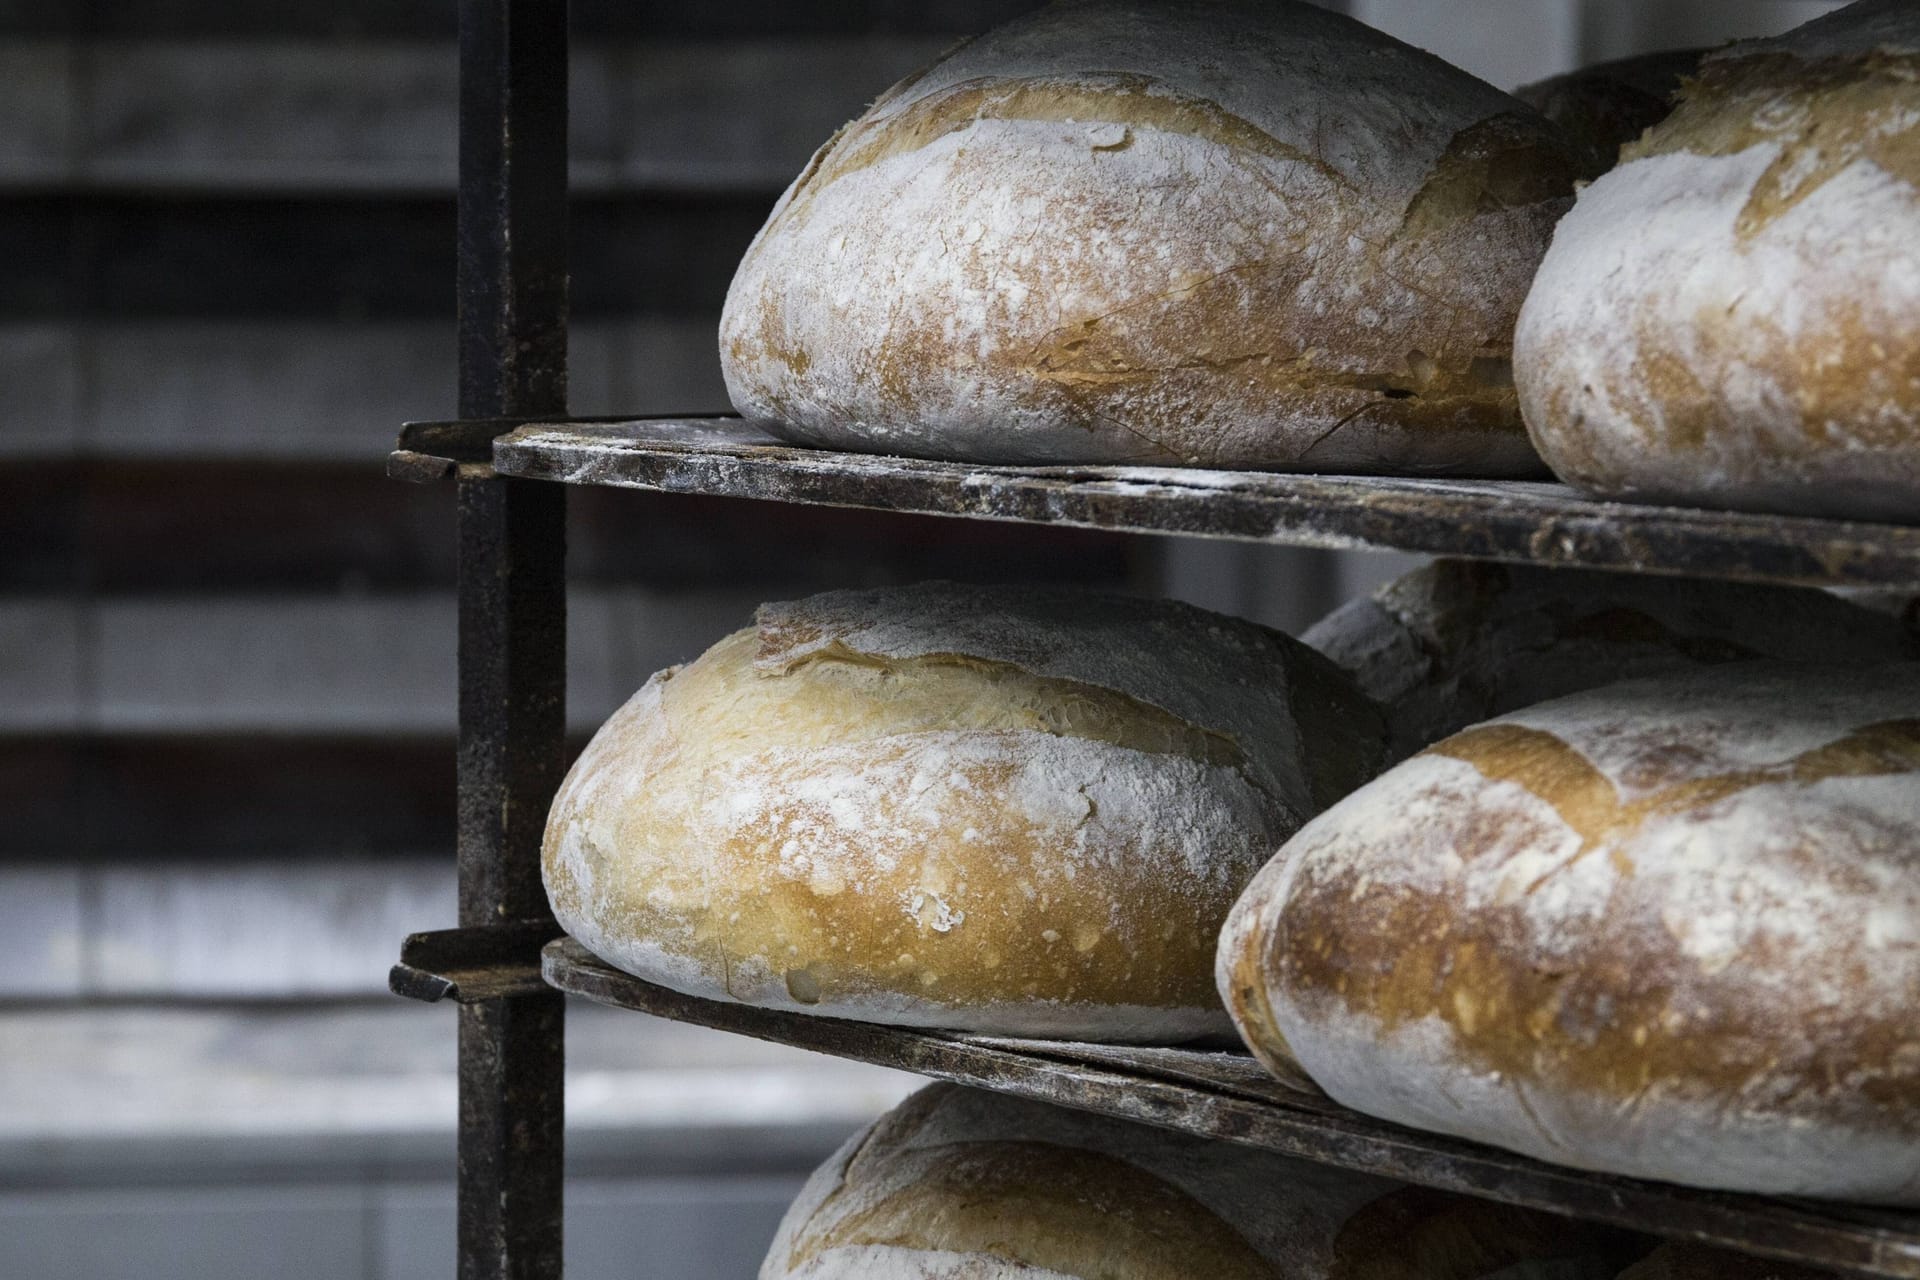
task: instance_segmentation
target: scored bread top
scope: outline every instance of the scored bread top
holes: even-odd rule
[[[1310,4],[1252,0],[1062,0],[991,30],[882,94],[856,127],[862,136],[884,135],[888,155],[927,142],[975,117],[1082,123],[1110,120],[1119,126],[1175,132],[1300,162],[1342,185],[1406,199],[1423,189],[1462,128],[1516,110],[1515,99],[1435,57],[1345,17]],[[837,149],[807,181],[822,185],[859,166],[869,153],[856,144]],[[1046,85],[1049,92],[1019,91],[1019,85]],[[896,122],[912,119],[918,127],[901,130]]]
[[[1873,663],[1920,658],[1920,631],[1901,619],[1815,589],[1443,559],[1404,576],[1330,614],[1301,637],[1354,677],[1361,690],[1387,709],[1396,760],[1479,721],[1588,688],[1672,670],[1762,658],[1829,663]]]
[[[1635,1249],[1615,1233],[1545,1215],[1030,1101],[937,1084],[917,1093],[855,1137],[811,1177],[782,1222],[760,1280],[866,1276],[953,1280],[963,1276],[1125,1277],[1129,1280],[1369,1280],[1442,1275],[1463,1280],[1611,1280],[1620,1254]]]
[[[1622,151],[1621,164],[1582,192],[1540,265],[1516,329],[1516,377],[1526,421],[1543,456],[1565,481],[1593,492],[1837,517],[1911,519],[1920,494],[1920,267],[1909,247],[1920,230],[1920,119],[1911,108],[1920,74],[1920,5],[1875,2],[1854,5],[1774,40],[1736,44],[1706,59],[1672,114]]]
[[[657,674],[591,741],[557,794],[545,841],[545,878],[557,918],[594,952],[629,971],[690,993],[831,1014],[1000,1032],[1167,1042],[1225,1030],[1208,977],[1214,935],[1239,888],[1303,818],[1371,774],[1381,747],[1377,712],[1328,661],[1275,632],[1185,606],[1048,591],[929,584],[896,592],[842,592],[766,607],[757,626],[725,638],[692,664]]]
[[[760,606],[755,669],[785,674],[818,657],[886,663],[1002,665],[1041,679],[1106,691],[1138,706],[1134,717],[1144,728],[1147,708],[1164,713],[1165,729],[1200,758],[1238,765],[1298,823],[1363,782],[1378,763],[1382,730],[1374,707],[1357,696],[1349,678],[1315,650],[1272,629],[1177,602],[1020,586],[980,586],[932,581],[903,588],[838,591]]]
[[[1562,1163],[1709,1186],[1911,1202],[1920,1198],[1920,1064],[1910,1022],[1920,963],[1920,663],[1842,669],[1755,663],[1623,683],[1513,713],[1446,739],[1368,785],[1300,831],[1235,908],[1258,918],[1236,941],[1254,957],[1221,955],[1223,976],[1253,967],[1286,1051],[1335,1097],[1376,1115],[1507,1146]]]
[[[828,142],[783,197],[740,265],[721,322],[722,361],[737,409],[813,444],[985,461],[1123,461],[1211,465],[1538,470],[1516,418],[1509,364],[1512,317],[1573,181],[1573,156],[1555,128],[1517,101],[1428,55],[1312,5],[1201,0],[1067,0],[989,32],[893,90]]]

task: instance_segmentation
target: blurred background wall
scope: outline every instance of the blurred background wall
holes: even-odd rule
[[[452,1017],[385,997],[384,975],[403,932],[452,923],[452,493],[386,482],[381,462],[399,421],[451,413],[455,71],[452,0],[83,0],[0,3],[0,764],[0,1276],[404,1278],[452,1272]],[[963,35],[1033,5],[1023,0],[575,1],[572,408],[586,414],[724,410],[713,331],[731,268],[776,195],[819,142],[881,89]],[[941,576],[1161,591],[1295,630],[1411,561],[581,490],[571,501],[570,724],[580,740],[654,669],[693,655],[767,598],[837,586]],[[581,1008],[570,1034],[571,1277],[746,1277],[799,1178],[851,1129],[911,1086],[891,1074]],[[1814,0],[1352,0],[1355,14],[1507,87],[1589,61],[1785,28],[1836,6]]]

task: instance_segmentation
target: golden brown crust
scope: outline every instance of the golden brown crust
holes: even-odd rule
[[[1920,1075],[1907,1018],[1881,1019],[1837,1009],[1785,1032],[1780,1009],[1722,1004],[1704,1018],[1677,1017],[1676,988],[1696,966],[1677,939],[1657,930],[1635,930],[1637,946],[1593,953],[1575,970],[1542,965],[1532,944],[1523,884],[1511,906],[1487,904],[1463,912],[1461,902],[1404,885],[1380,884],[1364,866],[1301,875],[1288,902],[1269,963],[1294,992],[1317,992],[1378,1023],[1384,1033],[1431,1017],[1446,1027],[1463,1063],[1508,1080],[1629,1100],[1659,1080],[1680,1080],[1715,1096],[1738,1097],[1764,1072],[1774,1104],[1809,1118],[1840,1124],[1892,1125],[1920,1137]],[[1624,876],[1634,875],[1633,837],[1648,820],[1704,810],[1756,786],[1811,784],[1826,778],[1903,776],[1920,773],[1920,720],[1871,724],[1806,753],[1762,767],[1694,777],[1623,802],[1613,782],[1561,738],[1535,728],[1499,723],[1468,730],[1425,753],[1468,763],[1490,784],[1512,784],[1541,800],[1580,841],[1564,861],[1541,873],[1542,881],[1581,857],[1603,852]],[[1530,840],[1525,811],[1493,802],[1482,808],[1451,813],[1452,848],[1465,860],[1518,846],[1552,847],[1557,835],[1544,829]],[[1799,855],[1806,875],[1819,875],[1823,851],[1815,844]],[[1664,764],[1681,769],[1692,751],[1678,742]],[[1763,949],[1742,958],[1749,966],[1768,963]],[[1774,1046],[1756,1061],[1756,1045]]]
[[[1231,5],[1139,6],[1116,2],[1049,11],[975,42],[960,58],[884,98],[815,156],[750,250],[729,296],[721,349],[737,408],[809,443],[985,461],[1098,461],[1506,474],[1538,472],[1522,430],[1510,371],[1511,329],[1529,271],[1572,187],[1575,161],[1555,130],[1519,105],[1431,59],[1323,13]],[[1098,54],[1069,47],[1052,28],[1132,30],[1128,60],[1165,66],[1109,68]],[[1354,84],[1336,84],[1337,108],[1297,82],[1357,57]],[[1404,159],[1376,162],[1386,136],[1397,137]],[[1397,59],[1405,75],[1373,83]],[[869,315],[859,298],[888,300]]]
[[[1728,156],[1771,142],[1782,149],[1765,171],[1734,220],[1738,238],[1749,240],[1853,163],[1864,159],[1913,185],[1920,186],[1920,130],[1912,121],[1912,104],[1920,78],[1920,54],[1881,52],[1857,57],[1810,60],[1780,52],[1709,61],[1683,93],[1680,105],[1663,125],[1624,150],[1622,160],[1677,154]]]
[[[1043,1142],[985,1141],[921,1152],[895,1153],[885,1169],[859,1169],[859,1176],[896,1183],[893,1190],[871,1199],[846,1216],[825,1216],[816,1229],[797,1232],[785,1264],[793,1272],[828,1250],[871,1245],[985,1255],[1069,1275],[1092,1274],[1137,1277],[1196,1275],[1232,1280],[1280,1280],[1282,1274],[1213,1211],[1155,1175],[1110,1155]]]
[[[765,1280],[857,1275],[948,1277],[1034,1268],[1052,1276],[1107,1280],[1182,1280],[1215,1276],[1299,1280],[1468,1280],[1548,1275],[1564,1280],[1610,1280],[1624,1260],[1648,1248],[1643,1239],[1518,1208],[1394,1183],[1248,1148],[1014,1098],[937,1085],[917,1093],[850,1142],[811,1177],[782,1223],[761,1276]]]
[[[683,991],[827,1014],[1025,1034],[1173,1041],[1227,1030],[1210,977],[1216,936],[1240,887],[1319,795],[1356,786],[1378,755],[1362,728],[1378,724],[1370,707],[1323,658],[1256,627],[1190,609],[1090,600],[1077,612],[1071,602],[934,584],[896,593],[842,593],[762,610],[763,626],[731,635],[689,666],[658,676],[599,732],[560,790],[548,826],[543,869],[557,918],[609,962]],[[1324,721],[1328,761],[1309,774],[1300,734]],[[979,634],[931,624],[964,603]],[[1168,645],[1185,653],[1180,672],[1152,681]],[[1313,709],[1308,721],[1292,721],[1290,687]],[[1257,658],[1235,675],[1225,656]]]
[[[1920,1053],[1910,1022],[1920,924],[1912,837],[1920,827],[1920,669],[1908,664],[1850,670],[1757,663],[1613,686],[1542,705],[1463,732],[1394,768],[1305,827],[1247,889],[1223,944],[1220,971],[1263,993],[1282,1045],[1334,1098],[1389,1119],[1492,1142],[1567,1164],[1709,1186],[1910,1203],[1920,1196]]]
[[[1920,81],[1920,53],[1894,48],[1835,53],[1816,40],[1799,49],[1793,36],[1708,58],[1671,116],[1624,149],[1620,166],[1585,190],[1541,266],[1516,333],[1517,376],[1530,432],[1556,473],[1578,487],[1602,494],[1839,516],[1910,520],[1920,497],[1920,288],[1904,246],[1920,221],[1920,121],[1910,108]],[[1834,14],[1834,23],[1888,21],[1918,31],[1911,12],[1853,13]]]

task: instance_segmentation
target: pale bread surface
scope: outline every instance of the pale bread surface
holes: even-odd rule
[[[1608,1280],[1637,1246],[1611,1233],[1543,1215],[1057,1107],[939,1084],[913,1096],[853,1138],[811,1177],[781,1223],[759,1280],[976,1280],[1049,1277],[1077,1280],[1403,1280],[1439,1276],[1458,1280]]]
[[[557,919],[593,952],[629,972],[690,994],[866,1020],[1028,1035],[1123,1041],[1171,1041],[1230,1032],[1209,981],[1213,938],[1240,887],[1299,823],[1375,770],[1384,738],[1376,711],[1327,660],[1276,632],[1178,604],[1037,590],[928,584],[890,591],[840,592],[762,608],[757,626],[726,638],[693,664],[656,675],[594,738],[563,784],[548,823],[543,870]]]
[[[1520,315],[1515,370],[1524,416],[1543,457],[1569,483],[1596,494],[1832,516],[1908,520],[1920,518],[1920,258],[1912,253],[1920,220],[1920,8],[1897,0],[1866,0],[1777,39],[1732,46],[1709,57],[1673,114],[1624,151],[1621,165],[1588,186],[1557,230]]]
[[[720,331],[723,372],[737,410],[795,439],[822,446],[984,462],[1105,462],[1494,474],[1539,473],[1519,420],[1509,367],[1513,321],[1553,223],[1570,199],[1575,161],[1556,129],[1520,103],[1445,63],[1342,16],[1285,0],[1065,0],[983,35],[892,89],[824,146],[784,196],[745,256],[729,292]]]
[[[1223,936],[1219,976],[1230,1003],[1255,1005],[1241,1029],[1262,1055],[1297,1064],[1338,1101],[1399,1123],[1491,1143],[1561,1164],[1711,1188],[1920,1204],[1920,1050],[1911,1015],[1920,980],[1920,664],[1849,668],[1753,663],[1628,682],[1519,711],[1451,737],[1385,774],[1306,826],[1248,888]]]
[[[1920,629],[1894,609],[1914,601],[1910,592],[1873,607],[1814,589],[1467,561],[1437,561],[1333,612],[1300,637],[1340,665],[1388,713],[1395,760],[1473,724],[1533,704],[1625,679],[1759,658],[1832,663],[1871,663],[1920,659]]]

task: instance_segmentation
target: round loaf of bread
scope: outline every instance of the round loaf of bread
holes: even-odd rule
[[[1555,128],[1518,101],[1435,58],[1334,13],[1287,0],[1063,0],[987,33],[893,88],[817,152],[746,253],[727,298],[719,335],[726,383],[739,413],[806,444],[993,463],[1090,462],[1484,474],[1538,473],[1511,388],[1511,329],[1554,222],[1570,201],[1576,162]]]
[[[1397,760],[1472,724],[1533,704],[1621,680],[1687,668],[1764,657],[1806,662],[1871,663],[1920,659],[1920,633],[1904,618],[1811,589],[1467,561],[1437,561],[1337,610],[1301,637],[1353,675],[1360,688],[1388,711],[1392,758]]]
[[[1669,114],[1684,79],[1694,74],[1705,50],[1693,49],[1657,52],[1597,64],[1520,87],[1513,95],[1559,125],[1581,156],[1584,178],[1597,176],[1615,165],[1621,147],[1635,140]]]
[[[1272,630],[1171,602],[937,583],[907,589],[839,592],[760,608],[755,626],[725,638],[692,664],[659,673],[597,733],[562,785],[548,822],[543,870],[557,920],[585,946],[621,969],[688,994],[874,1021],[1056,1037],[1162,1042],[1231,1031],[1210,982],[1218,926],[1246,880],[1300,823],[1375,771],[1384,735],[1375,709],[1326,658]]]
[[[1219,977],[1257,1053],[1305,1071],[1339,1102],[1398,1123],[1483,1141],[1573,1167],[1735,1190],[1920,1205],[1920,1038],[1912,1015],[1920,981],[1920,663],[1838,668],[1755,662],[1623,683],[1527,709],[1459,733],[1391,770],[1306,826],[1252,883],[1223,933]]]
[[[1361,1277],[1446,1277],[1450,1280],[1612,1280],[1622,1259],[1646,1247],[1630,1237],[1551,1216],[1286,1159],[1257,1150],[973,1090],[940,1084],[921,1091],[854,1137],[809,1179],[777,1232],[759,1280],[1301,1280],[1357,1280]]]
[[[1674,113],[1622,153],[1622,164],[1587,187],[1558,229],[1523,309],[1516,339],[1516,375],[1526,420],[1541,453],[1563,480],[1596,494],[1842,517],[1920,519],[1920,256],[1920,114],[1912,110],[1920,68],[1920,7],[1903,0],[1864,0],[1778,39],[1740,44],[1708,56]]]

